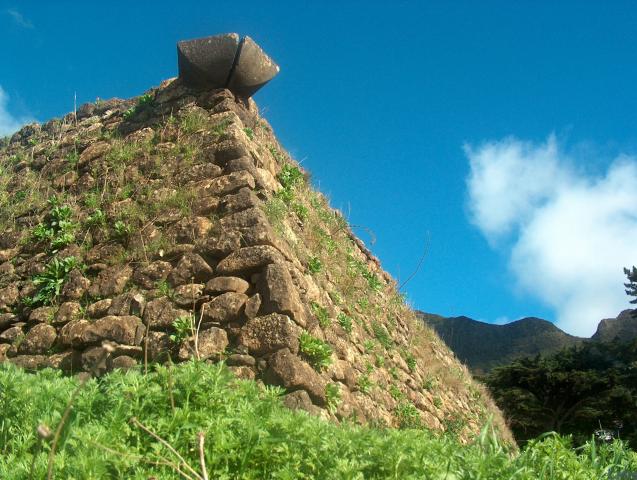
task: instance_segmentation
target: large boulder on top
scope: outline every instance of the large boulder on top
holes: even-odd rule
[[[279,66],[249,37],[245,37],[240,41],[237,33],[231,33],[178,42],[177,46],[178,54],[179,77],[185,85],[202,88],[228,88],[238,95],[248,98],[279,73]]]
[[[264,85],[279,73],[279,67],[250,37],[246,36],[242,42],[238,59],[235,65],[234,71],[229,80],[227,87],[242,97],[250,97]]]
[[[239,47],[239,35],[235,33],[231,33],[177,42],[179,76],[184,83],[188,85],[209,88],[225,88]]]

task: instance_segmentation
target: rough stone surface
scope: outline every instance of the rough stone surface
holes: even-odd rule
[[[46,307],[40,307],[33,310],[29,316],[29,323],[47,323],[51,322],[54,318],[56,310],[56,307],[50,307],[44,306]]]
[[[82,308],[79,302],[71,301],[73,302],[66,302],[61,304],[56,314],[52,323],[55,325],[62,325],[67,323],[72,320],[80,318],[82,314]]]
[[[301,389],[307,391],[313,402],[322,405],[325,403],[325,393],[326,381],[308,364],[287,349],[283,349],[276,352],[270,359],[268,363],[268,367],[267,378],[274,383],[282,386],[289,390],[297,390]]]
[[[250,284],[242,278],[236,277],[220,276],[222,277],[216,277],[207,282],[205,286],[205,292],[211,294],[219,294],[229,292],[246,293],[250,287]]]
[[[230,366],[229,369],[237,378],[245,380],[255,380],[256,375],[253,369],[249,367],[245,366]]]
[[[155,287],[157,283],[167,278],[172,269],[172,265],[168,262],[159,260],[149,264],[145,267],[140,268],[136,270],[133,276],[133,279],[135,283],[146,289],[151,289]]]
[[[83,167],[90,162],[105,155],[110,151],[111,147],[108,142],[98,142],[92,144],[83,151],[80,155],[78,162],[78,167]]]
[[[100,342],[104,340],[109,340],[117,343],[131,345],[140,345],[145,330],[144,326],[139,318],[134,316],[107,316],[97,320],[88,327],[83,333],[83,340],[87,343],[91,343]]]
[[[151,329],[165,329],[171,327],[174,321],[178,318],[189,315],[188,311],[176,308],[169,299],[165,297],[162,297],[147,303],[143,316],[144,324],[146,325]]]
[[[132,274],[132,268],[129,266],[112,266],[101,271],[93,283],[89,288],[89,294],[95,297],[103,297],[117,295],[122,293]]]
[[[18,356],[10,358],[7,360],[17,366],[22,368],[26,370],[37,370],[46,366],[47,366],[48,360],[46,356],[42,355],[18,355]]]
[[[219,263],[216,270],[218,274],[225,275],[230,275],[254,271],[266,265],[277,262],[283,261],[283,257],[279,251],[272,247],[267,245],[260,245],[256,246],[242,248],[228,256]]]
[[[175,344],[170,340],[170,336],[164,332],[149,331],[147,339],[144,342],[144,348],[146,348],[148,359],[150,361],[157,361],[162,362],[168,360],[168,355],[170,354],[174,356],[172,351],[174,350]]]
[[[82,274],[79,270],[75,269],[70,272],[62,289],[61,294],[62,297],[68,300],[80,300],[90,286],[91,282],[85,277]]]
[[[222,196],[244,188],[255,189],[255,181],[248,171],[239,171],[218,177],[211,181],[205,190],[206,195]]]
[[[113,301],[112,299],[108,298],[106,299],[100,300],[89,305],[87,309],[87,315],[93,319],[102,317],[106,315]]]
[[[107,311],[107,315],[125,316],[130,315],[141,317],[143,314],[146,303],[146,301],[143,295],[139,293],[127,292],[128,293],[121,294],[113,298],[111,303]]]
[[[254,367],[256,366],[256,362],[255,358],[249,355],[239,354],[231,354],[226,360],[226,364],[230,366],[241,366]]]
[[[251,354],[259,356],[271,353],[283,348],[286,348],[293,352],[297,352],[299,347],[298,337],[300,333],[300,329],[290,318],[285,315],[275,313],[268,315],[255,318],[247,322],[241,331],[239,338],[239,344],[246,346]]]
[[[204,284],[185,284],[174,289],[173,300],[178,306],[186,308],[192,308],[193,305],[197,305],[202,298],[204,288]]]
[[[256,226],[262,226],[264,229],[268,222],[267,217],[261,209],[256,207],[252,207],[229,215],[221,219],[221,227],[227,230],[242,228],[248,228]]]
[[[137,366],[137,361],[133,358],[126,355],[122,355],[112,359],[111,365],[112,369],[118,369],[127,370],[133,368]]]
[[[262,297],[261,312],[265,314],[277,312],[283,313],[289,316],[302,327],[306,326],[307,322],[304,308],[299,297],[298,292],[293,283],[292,278],[285,264],[279,263],[274,263],[266,266],[258,284],[258,290]]]
[[[0,331],[1,331],[7,328],[13,323],[17,322],[19,318],[15,315],[11,313],[3,313],[5,314],[0,314]]]
[[[58,341],[61,346],[70,347],[79,347],[84,344],[84,334],[91,324],[89,321],[81,319],[71,321],[63,326],[59,332]]]
[[[198,356],[199,359],[219,359],[221,355],[225,350],[228,345],[228,338],[225,330],[214,327],[200,331],[196,341],[196,348],[195,345],[195,338],[191,337],[188,341],[183,344],[179,351],[179,360],[185,360]]]
[[[244,311],[246,318],[251,319],[255,318],[258,314],[262,302],[260,293],[256,293],[247,300]]]
[[[236,194],[231,195],[227,195],[219,202],[219,210],[221,214],[229,214],[238,212],[252,208],[255,208],[259,206],[261,202],[259,199],[251,189],[244,187],[239,190]]]
[[[226,292],[214,298],[209,302],[202,305],[202,317],[204,322],[226,323],[237,320],[241,317],[245,303],[248,297],[245,294],[233,292]]]
[[[184,255],[177,265],[172,271],[168,277],[168,281],[174,286],[183,285],[189,283],[200,283],[205,282],[212,276],[213,272],[212,268],[208,264],[201,256],[195,253],[190,253],[185,255]]]
[[[57,337],[57,332],[54,326],[46,324],[37,324],[27,333],[25,338],[20,344],[18,348],[18,353],[39,354],[44,354],[52,347]]]
[[[313,404],[309,394],[304,390],[297,390],[283,396],[282,401],[284,405],[293,410],[302,410],[314,415],[320,416],[321,412],[321,409]]]

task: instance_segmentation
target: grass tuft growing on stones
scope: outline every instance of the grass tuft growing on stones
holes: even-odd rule
[[[637,455],[619,441],[608,445],[589,444],[572,450],[569,438],[551,435],[532,442],[520,453],[509,452],[486,429],[470,445],[462,445],[451,435],[437,435],[425,429],[411,429],[409,424],[417,424],[414,412],[403,405],[404,430],[363,427],[348,423],[339,425],[285,409],[280,402],[281,389],[260,387],[256,382],[235,380],[224,365],[191,362],[169,368],[157,366],[147,375],[132,371],[125,373],[117,371],[99,379],[90,379],[79,392],[57,443],[53,463],[54,478],[100,478],[155,479],[202,478],[229,479],[363,479],[482,478],[528,480],[627,478],[628,473],[637,470]],[[5,363],[0,371],[0,477],[15,480],[46,477],[47,465],[53,441],[41,433],[54,431],[79,381],[51,370],[44,370],[32,375]],[[189,473],[189,477],[180,475],[176,469]]]

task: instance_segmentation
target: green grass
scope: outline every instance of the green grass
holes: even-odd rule
[[[255,382],[234,380],[224,366],[190,362],[173,368],[155,367],[146,377],[137,372],[116,372],[97,380],[89,380],[77,396],[59,439],[54,460],[54,478],[99,479],[183,479],[174,469],[189,470],[165,445],[141,429],[140,424],[168,443],[201,478],[201,470],[197,438],[200,431],[204,434],[203,451],[208,478],[221,479],[449,479],[576,480],[632,477],[619,473],[637,470],[637,455],[618,442],[608,445],[588,445],[573,451],[567,438],[552,435],[532,443],[519,454],[513,454],[501,446],[487,428],[470,445],[461,445],[452,437],[421,429],[397,430],[356,426],[346,422],[339,426],[305,414],[292,412],[280,406],[280,389],[259,387]],[[45,478],[52,439],[40,440],[36,430],[41,424],[54,432],[63,412],[80,380],[49,370],[30,375],[9,365],[0,367],[0,478],[11,480]],[[411,411],[398,412],[407,420]]]

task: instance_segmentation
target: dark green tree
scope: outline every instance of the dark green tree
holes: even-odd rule
[[[625,283],[626,291],[627,295],[635,297],[630,303],[637,304],[637,269],[634,265],[632,269],[624,268],[624,272],[626,275],[629,283]]]
[[[581,346],[568,348],[550,356],[520,359],[506,366],[494,369],[485,380],[497,404],[505,413],[517,441],[521,444],[543,433],[551,431],[572,435],[577,444],[585,443],[601,425],[605,428],[613,428],[616,421],[624,425],[619,434],[637,446],[637,340],[629,343],[587,343]]]

